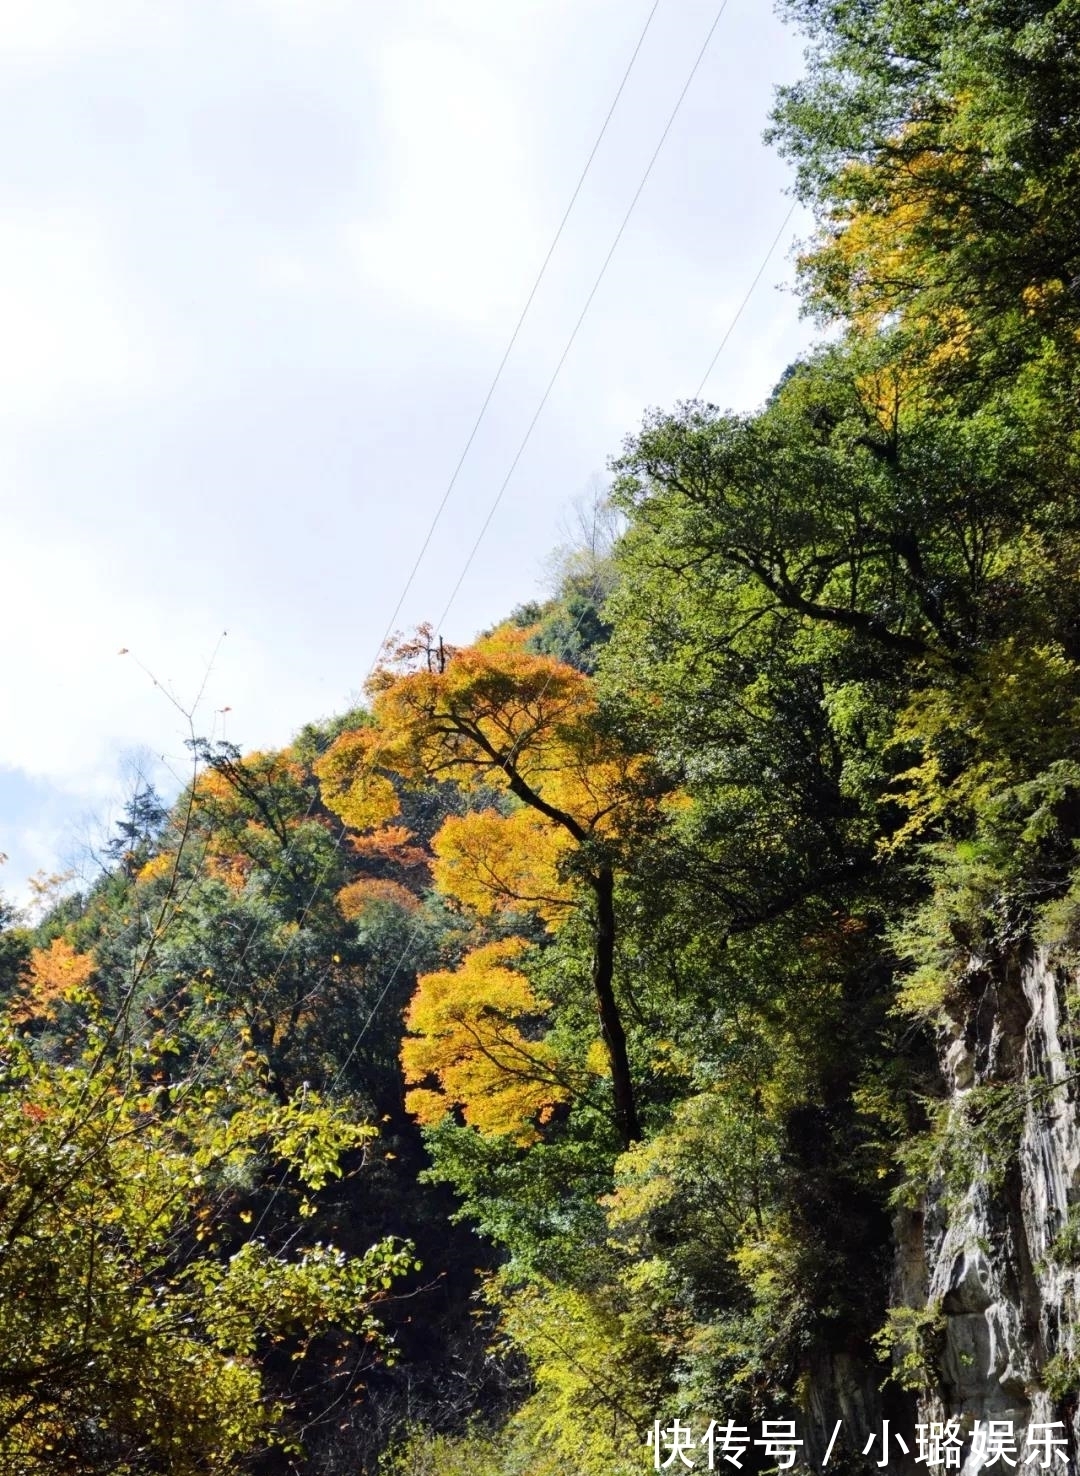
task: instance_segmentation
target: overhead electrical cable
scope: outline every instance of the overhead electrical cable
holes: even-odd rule
[[[748,303],[791,220],[797,207],[797,202],[793,202],[734,315],[730,321],[715,353],[694,395],[694,399],[700,399],[703,390],[710,377],[721,354],[739,321]]]
[[[670,113],[633,196],[538,404],[474,542],[445,606],[439,625],[444,623],[499,506],[570,352],[643,192],[727,6],[729,0],[722,0]]]
[[[509,485],[515,471],[577,337],[608,268],[643,193],[664,145],[682,108],[683,103],[704,58],[712,38],[727,7],[728,0],[722,0],[664,126],[628,207],[505,476],[501,484],[445,605],[439,625],[444,623]],[[356,1052],[411,953],[420,933],[419,923],[407,940],[393,968],[358,1034],[353,1038],[349,1050],[334,1076],[329,1089],[332,1093],[353,1060]],[[435,523],[449,498],[453,486],[523,320],[524,312],[512,336],[511,341],[458,465],[422,546],[406,586],[388,626],[387,635],[383,638],[383,646],[391,631],[402,603],[432,535]],[[275,1188],[257,1223],[256,1230],[263,1222],[278,1192]],[[631,62],[631,67],[656,9],[655,5],[647,18],[645,27]],[[321,882],[317,882],[316,889],[301,916],[301,920],[312,904]],[[751,293],[764,270],[764,262],[753,280]],[[340,845],[347,829],[344,826],[336,844]],[[605,120],[604,129],[614,108],[614,103]],[[590,154],[585,173],[593,155]],[[374,767],[374,755],[369,770]],[[620,93],[627,77],[620,85]],[[774,248],[770,246],[769,257]],[[530,303],[535,291],[530,295]],[[581,616],[576,625],[580,625]]]
[[[406,963],[420,934],[420,926],[417,925],[407,940],[388,978],[333,1079],[330,1090],[334,1089],[351,1063],[362,1040]],[[709,369],[710,374],[758,284],[794,209],[793,206],[778,235],[770,246],[736,312],[730,321]],[[571,632],[571,638],[576,635],[588,610],[584,606]],[[541,699],[546,691],[546,684],[539,695]]]
[[[384,985],[359,1030],[352,1040],[348,1053],[336,1071],[328,1089],[332,1093],[355,1057],[356,1052],[408,960],[421,931],[418,923],[407,939]],[[743,314],[767,267],[796,209],[793,203],[761,261],[723,335],[706,372],[693,397],[698,398]],[[277,1193],[276,1188],[259,1218],[256,1231],[263,1221]],[[588,610],[583,608],[571,632],[575,636]],[[284,963],[281,959],[273,977],[262,994],[265,998]],[[339,847],[348,827],[344,827],[334,846]],[[300,917],[305,916],[314,899],[314,893]],[[315,893],[325,877],[320,876]]]
[[[505,494],[610,265],[729,2],[722,0],[690,69],[588,295],[449,596],[438,624],[443,625]],[[659,4],[657,0],[650,11],[618,89],[501,360],[441,502],[430,525],[379,647],[383,649],[453,489],[538,289],[622,93]],[[335,1090],[410,956],[422,928],[417,923],[403,947],[382,988],[328,1087],[330,1094]],[[768,249],[723,336],[698,390],[699,396],[772,257],[795,209],[793,205]],[[274,1188],[254,1230],[264,1222],[281,1185]],[[317,879],[315,890],[300,916],[300,922],[311,907],[326,874]],[[263,993],[265,998],[284,964],[283,956]],[[334,847],[339,847],[348,829],[344,825]],[[583,610],[574,628],[575,633],[585,615]]]
[[[661,1],[654,0],[615,93],[521,311],[516,322],[442,497],[437,507],[392,613],[369,671],[370,675],[390,635],[451,496],[515,345],[594,161],[633,69]]]

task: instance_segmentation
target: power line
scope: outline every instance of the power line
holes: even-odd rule
[[[452,590],[438,623],[443,625],[509,484],[574,343],[647,183],[727,6],[729,0],[722,0],[685,80],[607,253],[511,463]],[[360,1042],[405,962],[420,932],[419,925],[408,940],[370,1015],[352,1045],[334,1080],[335,1085],[351,1061]],[[751,287],[751,293],[764,268],[764,262]]]
[[[729,1],[722,0],[598,273],[512,461],[448,599],[439,623],[443,625],[506,491],[613,258]],[[392,617],[382,644],[388,637],[450,495],[555,248],[596,153],[659,3],[655,0],[629,64],[521,315],[516,325],[441,504],[437,510]],[[361,1043],[406,964],[422,929],[416,924],[361,1027],[353,1039],[328,1088],[331,1095],[352,1062]],[[796,208],[793,203],[762,260],[722,338],[694,397],[699,396],[759,283]],[[265,1220],[281,1186],[274,1189],[258,1220],[256,1231]],[[262,994],[265,999],[285,964],[282,957]],[[309,912],[325,872],[300,917]],[[348,828],[343,826],[334,848],[339,848]],[[585,610],[579,617],[575,630],[584,618]]]
[[[443,625],[469,570],[513,476],[515,470],[530,440],[536,425],[572,348],[617,248],[625,232],[671,130],[677,118],[683,103],[703,60],[709,45],[728,4],[728,0],[722,0],[676,100],[616,233],[553,371],[538,405],[528,425],[507,473],[502,482],[451,592],[438,624]],[[337,1070],[329,1088],[331,1094],[353,1060],[358,1048],[406,962],[420,933],[419,922],[407,940],[393,968],[361,1028],[352,1040],[349,1050]],[[450,485],[436,514],[436,523],[448,498],[472,440],[502,369],[501,363],[496,377],[457,467]],[[279,1191],[275,1187],[256,1224],[256,1231],[264,1221]],[[409,577],[410,584],[434,530],[434,522],[426,537],[419,556]],[[656,8],[654,4],[634,54],[636,56]],[[404,592],[392,618],[384,642],[389,634],[405,596]],[[511,339],[511,348],[521,325],[524,312]],[[751,287],[751,291],[764,269],[764,262]],[[584,609],[578,620],[579,626],[584,616]],[[344,826],[337,845],[344,836],[345,830]],[[509,347],[503,359],[503,365],[509,354]],[[374,767],[374,754],[369,770]],[[625,75],[619,92],[626,80]],[[604,125],[606,130],[607,118]]]
[[[329,1087],[331,1094],[354,1059],[356,1052],[408,960],[422,929],[418,923],[406,941],[389,975],[359,1031],[353,1038],[346,1056],[339,1066]],[[723,335],[706,372],[697,388],[694,398],[699,398],[702,391],[760,281],[796,209],[793,203],[768,248]],[[271,979],[264,989],[261,998],[265,999],[280,973],[284,958],[279,963]],[[306,915],[324,878],[324,873],[316,884],[316,889],[301,915]],[[276,1189],[260,1217],[260,1225],[277,1193]],[[576,634],[586,612],[583,608],[572,634]],[[344,826],[334,846],[339,847],[348,827]],[[500,498],[509,480],[509,475],[500,489]],[[470,555],[470,561],[474,555],[479,543],[479,538]],[[460,587],[464,572],[454,590]],[[370,765],[374,767],[375,754]]]
[[[713,371],[721,353],[729,340],[778,245],[797,207],[797,202],[793,202],[746,292],[727,328],[711,361],[694,394],[694,399],[700,399],[702,391]]]
[[[638,57],[661,0],[654,0],[613,98],[581,172],[494,374],[441,500],[434,514],[390,618],[372,664],[372,670],[385,646],[444,512],[517,340],[593,163]]]
[[[362,1040],[406,963],[421,930],[418,924],[407,940],[389,976],[359,1032],[354,1038],[347,1054],[337,1071],[330,1086],[332,1092],[351,1063]],[[706,373],[693,398],[699,398],[702,388],[710,375],[761,279],[796,208],[793,204],[763,258],[723,336]],[[588,607],[584,607],[570,635],[576,634],[587,612]],[[500,498],[509,480],[509,475],[500,490]],[[479,538],[470,555],[471,560],[479,543]],[[460,578],[454,592],[461,584]],[[540,695],[544,696],[545,686]]]
[[[721,1],[657,142],[543,394],[477,537],[464,563],[438,623],[443,625],[525,449],[631,218],[726,8],[729,0]],[[590,166],[646,35],[659,3],[655,0],[612,104],[606,117],[544,264],[546,266]],[[436,515],[435,522],[447,501],[468,450],[539,283],[539,276],[511,339],[450,484]],[[434,521],[427,534],[410,578],[410,583],[434,531]],[[404,597],[404,592],[396,607],[380,649],[389,635]],[[300,917],[305,916],[318,893],[321,877]],[[284,959],[264,992],[264,998],[277,978]],[[374,767],[377,751],[371,757],[368,772]]]
[[[479,548],[493,519],[574,343],[671,130],[729,1],[722,0],[675,103],[600,269],[511,463],[510,467],[491,505],[443,611],[439,624],[444,623]]]

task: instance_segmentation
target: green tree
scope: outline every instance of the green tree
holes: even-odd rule
[[[798,166],[800,191],[818,212],[822,236],[805,263],[810,297],[828,314],[865,327],[898,313],[921,344],[921,371],[972,383],[976,399],[989,379],[1013,372],[1026,358],[1043,353],[1047,338],[1073,364],[1080,309],[1075,287],[1080,273],[1080,196],[1075,167],[1080,135],[1075,99],[1080,81],[1080,14],[1073,0],[979,0],[973,5],[882,0],[789,0],[785,8],[811,41],[807,77],[780,92],[775,136]]]
[[[4,1024],[0,1109],[5,1150],[0,1179],[0,1448],[6,1468],[31,1476],[74,1469],[111,1476],[210,1476],[234,1471],[239,1458],[288,1435],[286,1402],[267,1396],[256,1355],[277,1344],[299,1355],[324,1328],[344,1328],[379,1343],[376,1308],[394,1279],[412,1265],[408,1248],[387,1240],[357,1259],[315,1242],[283,1254],[251,1227],[250,1188],[254,1171],[266,1161],[286,1170],[311,1193],[340,1171],[340,1158],[372,1134],[312,1095],[284,1107],[274,1101],[254,1067],[235,1074],[228,1088],[203,1084],[197,1072],[166,1090],[160,1080],[166,1040],[118,1046],[116,1029],[89,1007],[85,1046],[76,1060],[54,1065],[35,1053],[27,1039]]]

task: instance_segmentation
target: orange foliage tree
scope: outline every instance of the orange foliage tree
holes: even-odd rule
[[[58,937],[46,948],[35,948],[30,955],[28,972],[22,992],[13,1000],[10,1013],[13,1019],[20,1021],[55,1017],[58,1006],[76,994],[89,980],[94,970],[94,958],[89,954],[77,952],[65,938]]]
[[[525,976],[511,965],[526,945],[513,937],[485,945],[470,952],[458,970],[433,973],[422,977],[405,1021],[411,1033],[401,1045],[406,1081],[414,1085],[405,1102],[421,1123],[436,1123],[445,1113],[448,1099],[462,1104],[465,1121],[484,1133],[508,1136],[524,1147],[538,1138],[532,1120],[547,1121],[556,1106],[568,1100],[573,1090],[563,1075],[558,1057],[529,1026],[547,1007],[547,1002],[537,998]],[[416,1084],[433,1078],[440,1082],[440,1092]]]
[[[394,779],[410,784],[449,779],[468,790],[501,789],[519,803],[506,813],[494,808],[448,819],[433,841],[438,888],[481,913],[530,910],[554,928],[573,911],[588,907],[593,934],[592,986],[613,1086],[614,1121],[622,1145],[641,1137],[623,1021],[614,985],[616,930],[615,888],[617,873],[631,862],[639,838],[662,822],[661,788],[650,762],[624,745],[605,725],[589,678],[569,665],[526,649],[527,631],[504,626],[469,648],[447,648],[423,626],[415,639],[399,644],[371,681],[372,725],[343,734],[316,766],[325,800],[352,825],[381,826],[398,812]],[[477,1069],[490,1088],[490,1072],[507,1069],[506,1051]],[[411,1045],[406,1048],[406,1063],[415,1080],[425,1052]],[[427,1010],[416,1006],[413,1026],[426,1030]],[[441,1077],[446,1097],[454,1099],[445,1072]],[[475,960],[462,966],[479,979]]]

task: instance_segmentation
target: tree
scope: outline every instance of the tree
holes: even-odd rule
[[[124,807],[121,819],[116,823],[114,836],[104,847],[103,854],[106,860],[120,866],[130,878],[150,859],[161,837],[168,818],[168,811],[152,785],[139,776]]]
[[[1059,467],[1038,457],[1042,420],[1023,394],[993,401],[978,414],[964,415],[927,404],[917,385],[908,384],[886,338],[822,351],[792,374],[761,415],[738,417],[695,403],[649,417],[617,462],[617,497],[635,519],[627,550],[648,540],[670,579],[706,565],[716,570],[725,619],[747,625],[779,615],[847,634],[885,660],[960,670],[975,650],[1013,628],[1044,620],[1047,607],[1038,583],[1020,584],[1016,548],[1042,525],[1060,490]]]
[[[896,0],[787,0],[786,9],[812,36],[808,76],[780,92],[774,135],[798,167],[800,191],[818,210],[822,233],[804,265],[810,297],[826,314],[866,330],[899,313],[920,344],[922,374],[971,384],[976,402],[991,377],[1014,374],[1022,361],[1045,352],[1047,337],[1056,351],[1075,361],[1080,265],[1080,198],[1075,167],[1080,128],[1075,102],[1080,81],[1080,14],[1069,0],[983,0],[967,5]]]
[[[29,1476],[77,1469],[89,1476],[221,1476],[270,1447],[291,1468],[298,1427],[319,1423],[322,1399],[341,1408],[364,1370],[393,1353],[374,1311],[400,1276],[417,1268],[407,1246],[352,1183],[377,1134],[358,1109],[357,1092],[319,1093],[317,1074],[332,1082],[344,1067],[342,1037],[352,1037],[365,972],[355,930],[339,909],[330,816],[314,822],[289,755],[246,762],[228,752],[235,789],[218,768],[198,772],[136,870],[130,845],[84,897],[65,898],[19,935],[0,1026],[0,1121],[6,1146],[0,1179],[0,1462]],[[340,1013],[317,1034],[311,1016],[328,1000]],[[335,1199],[347,1196],[353,1213],[347,1219]]]
[[[340,1171],[340,1157],[374,1135],[313,1095],[282,1106],[267,1091],[256,1063],[248,1061],[225,1088],[201,1082],[198,1071],[164,1088],[165,1038],[128,1046],[83,995],[89,1013],[84,1048],[76,1061],[49,1062],[7,1021],[0,1024],[0,1119],[5,1147],[0,1173],[0,1447],[6,1467],[27,1476],[69,1470],[104,1476],[227,1476],[249,1452],[281,1437],[286,1405],[267,1398],[256,1354],[276,1344],[298,1355],[327,1327],[352,1329],[377,1349],[381,1335],[374,1311],[392,1280],[412,1266],[408,1248],[386,1239],[360,1258],[348,1258],[326,1243],[277,1250],[251,1226],[250,1183],[257,1163],[271,1161],[313,1193]]]
[[[528,639],[528,649],[557,658],[592,675],[611,630],[602,610],[617,581],[617,568],[614,553],[623,528],[623,518],[600,479],[594,478],[587,492],[573,500],[561,529],[565,539],[552,554],[547,567],[553,598],[544,605],[515,612],[514,618],[520,624],[533,626]]]
[[[593,994],[612,1081],[616,1133],[624,1147],[641,1134],[621,1009],[614,986],[616,935],[616,876],[631,864],[639,841],[662,822],[661,788],[653,765],[626,746],[605,722],[587,676],[568,665],[527,650],[527,631],[504,626],[471,648],[452,649],[434,642],[428,629],[394,650],[392,661],[372,678],[372,725],[341,736],[316,767],[329,802],[346,818],[373,825],[392,817],[399,803],[390,775],[412,784],[449,779],[469,789],[489,788],[507,795],[512,808],[448,824],[435,840],[439,876],[451,895],[501,909],[533,910],[551,918],[571,901],[588,905],[591,921]]]
[[[27,928],[19,926],[20,919],[18,911],[0,894],[0,997],[6,1000],[25,974],[31,951]],[[0,865],[4,858],[0,854]]]
[[[544,1014],[547,1002],[537,998],[524,974],[511,966],[526,945],[521,939],[506,939],[470,951],[459,969],[423,975],[405,1020],[409,1034],[401,1047],[406,1082],[415,1084],[405,1103],[421,1123],[435,1124],[445,1116],[448,1104],[461,1105],[467,1123],[485,1133],[503,1135],[526,1147],[540,1136],[531,1122],[546,1123],[556,1106],[573,1094],[557,1056],[529,1025]],[[434,1077],[440,1088],[434,1092],[421,1084]]]

